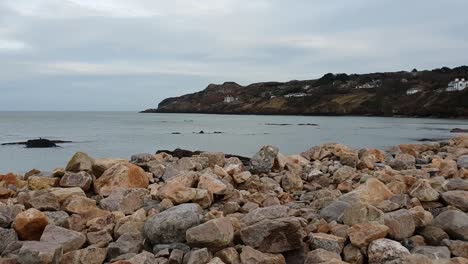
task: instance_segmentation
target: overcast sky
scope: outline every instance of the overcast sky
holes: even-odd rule
[[[462,0],[277,0],[0,0],[0,110],[140,110],[156,106],[161,99],[204,89],[208,84],[235,81],[241,84],[264,81],[285,81],[293,79],[314,79],[328,72],[363,73],[367,72],[438,68],[444,66],[453,67],[468,64],[468,0]]]

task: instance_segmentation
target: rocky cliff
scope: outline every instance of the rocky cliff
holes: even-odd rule
[[[142,112],[148,113],[156,112],[163,113],[205,113],[228,114],[280,114],[303,115],[365,115],[388,116],[423,116],[446,117],[468,117],[468,88],[462,91],[452,92],[445,91],[449,82],[457,78],[468,78],[468,65],[451,69],[446,67],[438,69],[422,71],[373,73],[367,74],[336,74],[328,73],[319,79],[299,81],[257,83],[246,86],[242,86],[233,82],[227,82],[221,85],[211,84],[203,91],[163,100],[156,109],[149,109]],[[415,90],[415,94],[408,94],[408,90]]]

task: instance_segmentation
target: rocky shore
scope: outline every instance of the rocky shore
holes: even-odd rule
[[[354,263],[384,263],[459,264],[468,262],[468,136],[460,136],[449,140],[412,145],[399,145],[384,151],[376,149],[351,149],[341,144],[330,144],[314,147],[298,155],[285,156],[274,146],[265,146],[246,164],[236,157],[227,157],[222,153],[201,152],[189,157],[178,158],[166,153],[133,155],[130,160],[116,159],[94,159],[84,153],[77,152],[65,167],[50,173],[33,170],[23,175],[10,174],[0,175],[0,263],[127,264],[213,264]]]

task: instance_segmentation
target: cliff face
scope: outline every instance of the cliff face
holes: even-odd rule
[[[157,109],[149,109],[142,112],[177,113],[206,113],[229,114],[289,114],[312,115],[352,115],[407,116],[460,117],[468,117],[468,88],[462,91],[446,93],[445,89],[450,81],[456,78],[468,78],[468,65],[452,69],[444,68],[427,71],[400,72],[361,74],[326,74],[321,79],[301,81],[256,83],[246,86],[242,86],[232,82],[228,82],[221,85],[210,84],[205,90],[196,93],[165,99],[159,104]],[[411,88],[419,91],[413,94],[406,94]]]

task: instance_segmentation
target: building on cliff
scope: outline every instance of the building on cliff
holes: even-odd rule
[[[453,81],[451,81],[446,89],[446,91],[450,92],[457,91],[461,91],[468,87],[468,82],[467,80],[466,82],[464,78],[460,79],[457,78]]]
[[[420,88],[413,87],[415,88],[411,88],[406,91],[406,94],[409,95],[415,94],[422,91]]]
[[[224,103],[231,103],[239,100],[239,98],[231,96],[232,95],[229,95],[224,98]]]

